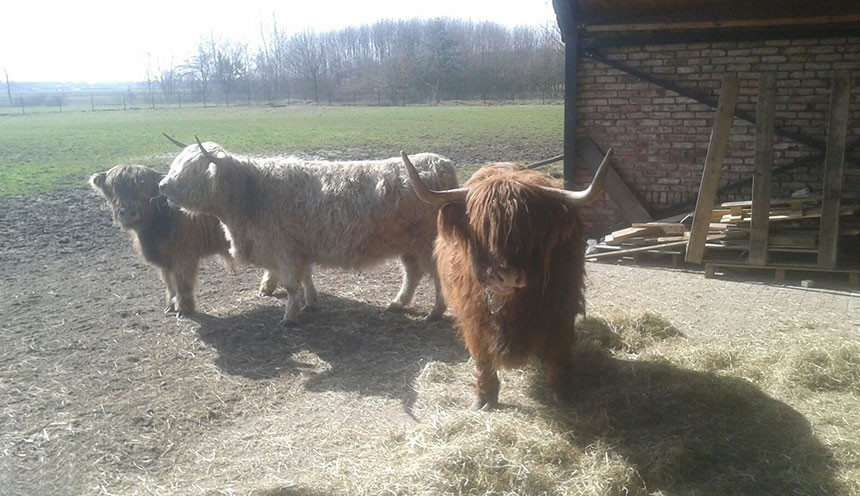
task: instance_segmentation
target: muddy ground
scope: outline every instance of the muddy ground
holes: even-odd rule
[[[260,271],[249,267],[229,276],[215,260],[204,265],[197,291],[199,315],[182,321],[161,314],[163,286],[154,271],[135,257],[128,237],[112,224],[103,203],[88,190],[74,190],[27,199],[0,199],[0,494],[99,494],[170,493],[184,476],[176,467],[226,431],[237,429],[277,411],[278,425],[259,425],[260,432],[316,428],[322,442],[339,429],[383,429],[388,425],[421,423],[412,410],[417,394],[412,383],[428,361],[459,364],[468,360],[449,319],[428,325],[421,318],[432,306],[431,284],[423,282],[411,311],[401,315],[382,311],[398,289],[401,274],[395,262],[361,274],[321,268],[315,275],[321,298],[316,310],[303,314],[298,329],[277,329],[284,297],[264,298],[257,295]],[[727,341],[773,328],[815,325],[855,339],[860,325],[860,294],[835,280],[817,290],[730,278],[706,279],[695,270],[588,263],[588,312],[648,311],[664,315],[688,337],[723,335]],[[327,462],[311,445],[295,445],[290,448],[297,465]],[[464,408],[470,403],[468,383],[457,394]],[[242,466],[219,468],[241,479]]]

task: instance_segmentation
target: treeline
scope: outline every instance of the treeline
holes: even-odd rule
[[[253,100],[280,101],[297,99],[322,103],[371,103],[382,104],[435,103],[454,100],[497,100],[558,98],[563,84],[563,48],[556,28],[519,27],[509,28],[490,22],[475,22],[447,19],[428,20],[382,20],[373,24],[322,33],[307,31],[287,35],[274,21],[269,29],[260,29],[261,43],[256,47],[212,36],[200,42],[195,53],[181,64],[147,69],[147,81],[152,90],[160,89],[168,101],[181,94],[198,101],[230,103]]]

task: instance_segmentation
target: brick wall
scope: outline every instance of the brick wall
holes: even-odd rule
[[[607,58],[688,90],[717,99],[723,77],[727,74],[736,74],[741,82],[737,108],[755,116],[758,81],[761,72],[776,72],[777,81],[776,128],[826,141],[831,79],[834,70],[849,69],[852,77],[851,104],[847,143],[860,139],[860,41],[859,37],[801,40],[681,44],[657,46],[606,48],[599,51]],[[578,77],[577,135],[591,137],[603,149],[614,147],[614,167],[649,211],[696,198],[715,113],[714,109],[587,58],[580,58]],[[735,117],[720,185],[751,177],[754,163],[755,125]],[[782,197],[804,187],[821,192],[821,163],[812,166],[796,169],[773,178],[773,197]],[[609,200],[603,199],[585,212],[593,233],[628,224]],[[813,148],[776,136],[774,168],[817,153]],[[843,198],[860,199],[860,167],[846,164],[843,187]],[[751,188],[720,196],[719,202],[751,199]],[[589,178],[583,167],[578,167],[576,184],[586,184]],[[860,163],[859,148],[849,155]]]

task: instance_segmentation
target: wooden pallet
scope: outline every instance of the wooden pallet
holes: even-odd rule
[[[788,272],[812,272],[828,274],[842,274],[847,275],[849,283],[854,286],[860,285],[860,268],[856,269],[821,268],[816,265],[800,265],[796,264],[788,265],[751,265],[745,262],[720,262],[713,261],[705,263],[705,278],[714,278],[718,268],[746,269],[773,271],[775,281],[780,283],[785,281]]]

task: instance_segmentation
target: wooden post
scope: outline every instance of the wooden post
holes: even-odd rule
[[[124,93],[122,93],[123,107],[124,110],[127,110],[126,98],[126,94]]]
[[[94,111],[94,97],[92,91],[90,95],[91,99],[91,110]]]
[[[649,222],[653,220],[651,216],[638,200],[634,194],[613,168],[610,168],[605,179],[605,191],[628,222],[633,223]],[[604,154],[591,139],[587,138],[577,143],[577,149],[581,160],[591,172],[595,173],[604,156]]]
[[[738,78],[734,76],[726,76],[723,81],[706,158],[685,260],[689,263],[702,263],[713,208],[726,150],[739,88]]]
[[[850,98],[850,77],[848,71],[838,71],[834,76],[832,86],[827,141],[827,146],[825,154],[822,199],[822,210],[820,222],[818,264],[819,268],[834,268],[837,262],[838,248],[837,244],[839,228],[839,216],[843,167],[845,155],[847,124],[849,114]]]
[[[760,77],[759,82],[758,99],[756,113],[756,141],[751,216],[750,250],[748,261],[749,265],[766,265],[768,260],[769,213],[770,209],[771,181],[771,173],[773,165],[773,157],[775,101],[776,85],[774,73],[763,73]]]
[[[561,0],[554,0],[553,3],[565,47],[564,110],[563,152],[565,157],[563,166],[564,176],[564,188],[573,189],[577,154],[576,149],[576,90],[578,62],[578,36],[577,15],[575,3]]]

